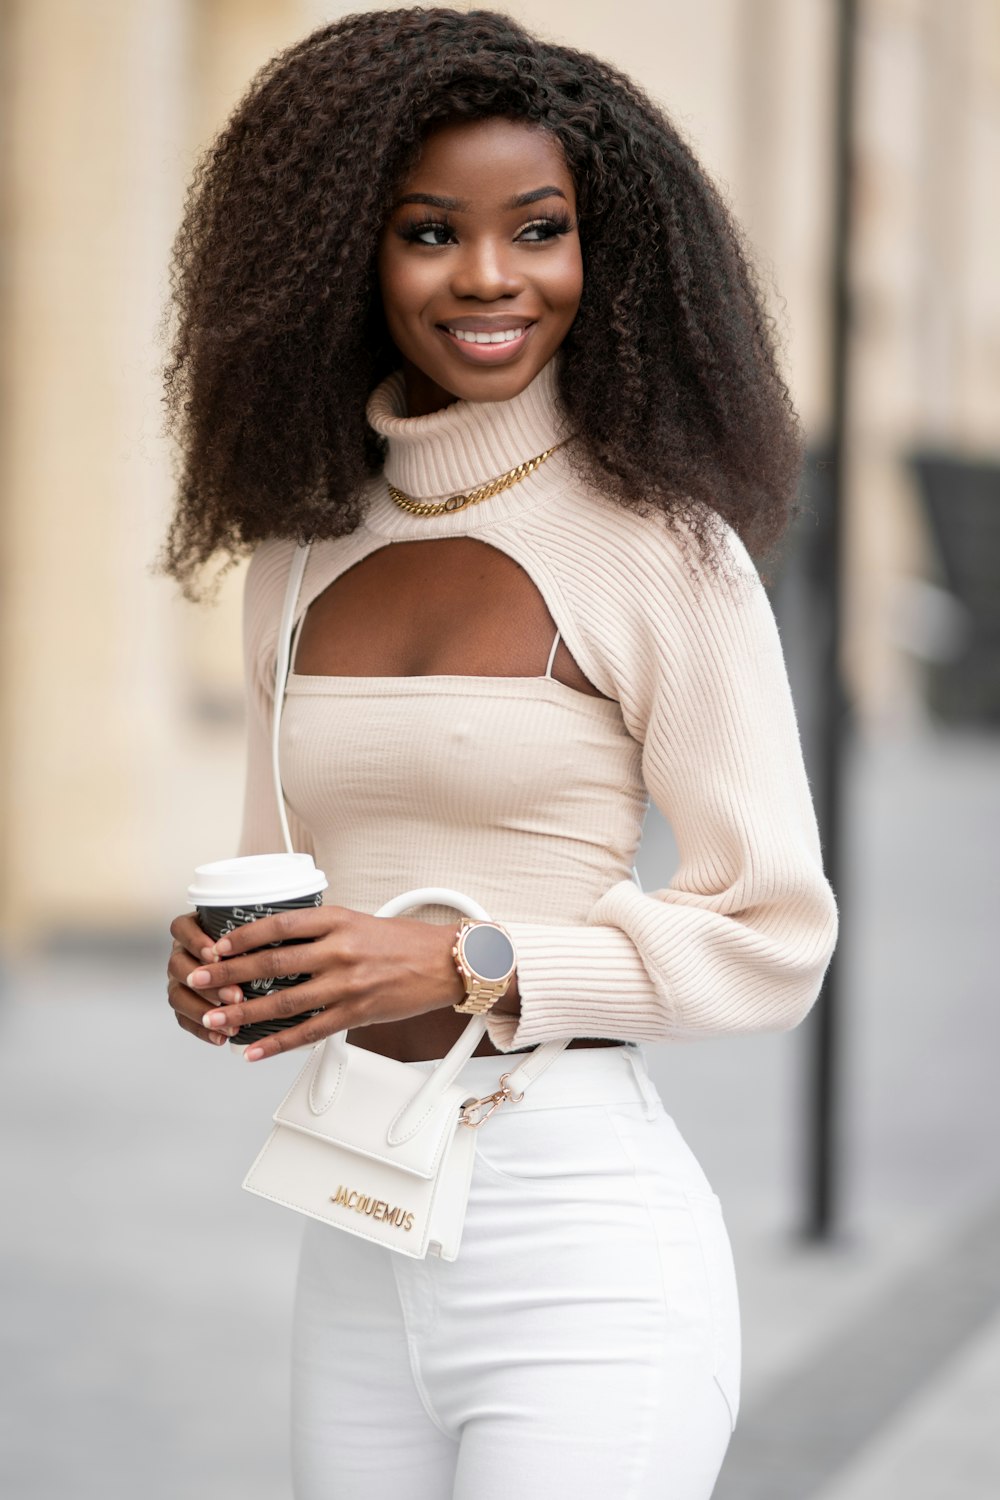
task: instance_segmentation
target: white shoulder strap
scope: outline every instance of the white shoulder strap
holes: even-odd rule
[[[289,573],[282,615],[277,637],[272,722],[272,774],[282,834],[287,852],[294,852],[288,823],[280,770],[280,727],[290,661],[291,643],[296,607],[310,551],[309,544],[298,546]]]

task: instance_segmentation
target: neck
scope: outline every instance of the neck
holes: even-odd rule
[[[405,371],[400,370],[383,382],[370,397],[367,410],[369,424],[386,440],[385,479],[412,499],[432,500],[470,491],[556,445],[568,436],[563,412],[558,402],[556,360],[551,360],[518,396],[499,402],[474,402],[450,399],[447,404],[428,412],[410,412]]]
[[[459,398],[435,382],[410,361],[404,359],[402,365],[404,384],[406,413],[411,417],[419,417],[433,414],[455,403]]]

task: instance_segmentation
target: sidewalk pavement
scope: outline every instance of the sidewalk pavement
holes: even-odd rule
[[[999,745],[988,738],[942,735],[857,751],[850,802],[852,865],[846,890],[839,1233],[831,1246],[801,1240],[810,1021],[793,1033],[649,1048],[660,1091],[724,1202],[740,1279],[744,1342],[743,1410],[714,1500],[994,1500],[1000,1492],[1000,1191],[996,1163],[1000,1108],[996,1076],[1000,1023],[991,931],[998,879]],[[16,1499],[287,1500],[287,1339],[299,1223],[238,1189],[296,1058],[253,1067],[195,1044],[176,1029],[162,999],[166,943],[147,953],[53,953],[12,967],[0,1015],[0,1098],[6,1146],[0,1167],[2,1314],[7,1349],[0,1392],[0,1491]],[[655,828],[643,853],[646,867],[656,854]]]

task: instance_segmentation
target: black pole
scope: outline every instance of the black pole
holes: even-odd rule
[[[826,871],[841,902],[841,938],[815,1007],[812,1041],[807,1209],[803,1232],[808,1239],[828,1239],[835,1233],[838,1207],[837,1146],[838,983],[845,922],[842,792],[849,734],[848,701],[841,674],[842,594],[850,362],[851,314],[850,266],[858,0],[837,0],[834,188],[830,394],[831,407],[830,464],[819,537],[818,579],[826,622],[820,666],[824,687],[818,707],[818,743],[820,763],[816,780],[816,800]]]

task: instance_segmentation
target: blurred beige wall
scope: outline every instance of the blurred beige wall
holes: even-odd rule
[[[242,787],[238,572],[229,577],[218,606],[194,610],[149,571],[171,507],[170,455],[160,434],[158,323],[167,298],[166,261],[195,154],[221,125],[259,64],[322,21],[361,7],[278,0],[7,0],[0,4],[3,250],[0,337],[2,532],[0,551],[0,732],[3,751],[0,928],[8,945],[67,929],[150,925],[175,912],[191,865],[232,852]],[[920,718],[913,665],[898,645],[893,602],[898,581],[927,567],[927,543],[900,455],[917,440],[995,454],[1000,391],[1000,287],[995,273],[1000,165],[1000,11],[993,0],[862,0],[854,433],[851,471],[848,666],[862,721],[873,732],[902,728]],[[785,342],[788,378],[812,437],[823,438],[827,411],[829,221],[834,0],[653,0],[621,5],[541,0],[509,7],[532,27],[618,62],[670,109],[726,192],[757,250]]]

